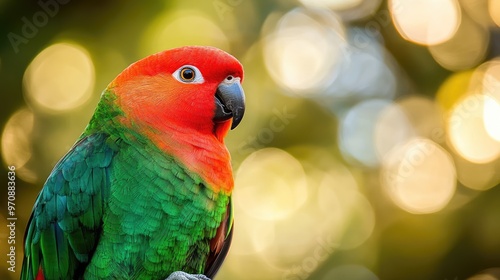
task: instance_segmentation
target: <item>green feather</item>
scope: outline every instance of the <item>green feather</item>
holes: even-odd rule
[[[56,234],[54,226],[49,226],[48,228],[41,232],[40,245],[42,249],[43,257],[43,262],[44,272],[47,279],[52,279],[57,277],[58,267],[58,250],[57,252],[58,247],[56,239]]]

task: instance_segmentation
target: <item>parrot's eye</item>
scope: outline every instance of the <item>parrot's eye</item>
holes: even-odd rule
[[[181,79],[183,79],[185,81],[193,81],[195,77],[195,73],[193,69],[186,67],[181,70],[180,75]]]
[[[173,73],[173,77],[177,80],[183,83],[203,83],[204,81],[203,77],[199,69],[194,66],[188,65],[184,65],[177,70]]]

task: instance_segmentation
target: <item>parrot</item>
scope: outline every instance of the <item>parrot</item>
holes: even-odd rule
[[[243,66],[235,57],[220,49],[208,46],[185,46],[166,50],[146,57],[128,66],[106,87],[88,124],[76,142],[54,167],[36,199],[25,233],[21,279],[169,279],[212,279],[218,271],[228,252],[233,232],[232,192],[234,185],[230,154],[224,142],[225,136],[241,122],[245,109],[245,96],[242,86]]]

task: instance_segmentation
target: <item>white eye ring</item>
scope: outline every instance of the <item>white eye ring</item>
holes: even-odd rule
[[[200,84],[204,82],[204,80],[203,76],[198,68],[194,66],[190,65],[183,65],[172,74],[173,77],[180,82],[188,84],[189,83]]]

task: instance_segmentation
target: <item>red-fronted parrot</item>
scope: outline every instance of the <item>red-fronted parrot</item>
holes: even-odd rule
[[[25,237],[25,255],[20,279],[206,279],[204,275],[211,278],[216,274],[228,251],[233,230],[231,203],[233,180],[229,153],[224,143],[224,138],[228,131],[239,124],[244,114],[243,69],[237,59],[225,52],[212,47],[189,46],[164,51],[145,58],[129,66],[112,81],[104,91],[89,124],[69,152],[57,163],[36,200]]]

